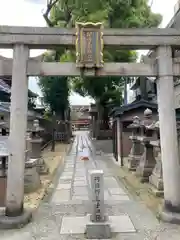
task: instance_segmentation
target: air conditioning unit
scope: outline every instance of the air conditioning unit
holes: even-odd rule
[[[175,14],[179,11],[180,7],[180,0],[178,0],[174,7],[174,14]]]

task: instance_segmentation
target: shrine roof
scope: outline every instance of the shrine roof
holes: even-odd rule
[[[115,117],[123,115],[125,112],[129,112],[136,109],[142,108],[145,109],[143,108],[148,108],[152,109],[157,110],[157,104],[155,103],[149,102],[145,100],[141,100],[139,101],[135,101],[129,104],[124,105],[120,107],[117,107],[111,110],[111,112],[109,114],[110,116]]]

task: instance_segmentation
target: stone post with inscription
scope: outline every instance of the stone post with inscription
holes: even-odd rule
[[[90,197],[91,213],[89,217],[89,222],[86,226],[86,237],[89,239],[106,239],[111,238],[111,232],[110,225],[107,220],[109,220],[108,219],[105,213],[104,196],[104,175],[103,170],[91,170],[90,172],[89,170],[90,192]]]

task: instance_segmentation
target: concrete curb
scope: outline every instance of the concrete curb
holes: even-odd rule
[[[59,164],[59,165],[55,170],[52,175],[52,180],[49,185],[45,191],[44,197],[43,197],[41,201],[42,201],[41,204],[44,202],[46,202],[50,201],[50,197],[51,198],[54,191],[54,187],[50,187],[50,185],[52,182],[55,187],[58,183],[59,176],[61,175],[64,169],[65,163],[65,159],[67,155],[68,155],[71,150],[72,146],[72,143],[70,143],[68,148],[65,153],[65,157],[64,155],[63,160],[61,164]]]

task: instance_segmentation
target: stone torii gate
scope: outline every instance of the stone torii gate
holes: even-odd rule
[[[78,76],[82,73],[87,76],[146,76],[157,77],[157,86],[160,126],[162,157],[164,188],[164,207],[161,213],[161,218],[167,221],[176,221],[180,222],[180,168],[178,156],[178,150],[176,124],[174,105],[174,91],[173,76],[180,76],[180,64],[174,61],[172,57],[172,49],[178,49],[180,46],[180,30],[172,29],[101,29],[101,24],[93,24],[78,24],[78,31],[74,29],[69,30],[57,28],[25,27],[16,27],[0,26],[0,48],[13,48],[13,60],[5,59],[0,59],[0,76],[12,76],[11,102],[10,133],[9,139],[10,143],[10,155],[8,165],[7,194],[5,214],[0,217],[0,227],[13,225],[15,226],[19,223],[23,224],[29,221],[31,215],[23,210],[24,186],[25,148],[25,142],[27,118],[28,84],[27,76]],[[103,63],[102,54],[102,42],[106,46],[118,49],[154,49],[156,52],[156,61],[149,64],[141,63]],[[42,62],[37,59],[29,59],[29,49],[52,49],[58,46],[73,47],[76,45],[77,49],[77,63],[52,63]]]

